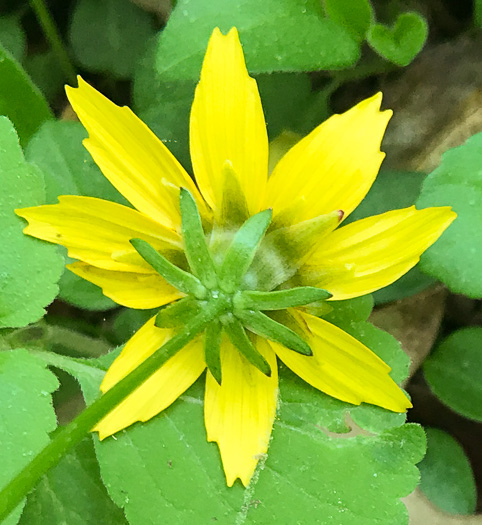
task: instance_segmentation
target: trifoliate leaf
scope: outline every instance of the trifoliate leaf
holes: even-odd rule
[[[72,19],[69,36],[74,54],[81,65],[90,71],[101,72],[108,72],[119,78],[129,78],[133,73],[136,65],[145,50],[146,43],[154,33],[152,17],[147,13],[128,0],[79,0],[76,4]],[[93,33],[96,37],[92,38]]]
[[[422,49],[426,41],[428,34],[428,26],[426,21],[422,16],[415,12],[407,12],[399,15],[394,26],[390,28],[380,24],[375,24],[370,27],[367,34],[367,40],[372,49],[383,57],[400,66],[407,66]]]
[[[21,66],[5,48],[0,43],[0,115],[6,115],[13,123],[21,140],[22,146],[26,144],[32,135],[44,121],[51,119],[53,116],[47,103],[38,89],[32,82]]]
[[[424,374],[432,390],[440,399],[444,403],[457,412],[469,418],[482,421],[482,384],[480,380],[482,373],[482,328],[478,327],[460,329],[453,333],[441,343],[427,360],[424,366]]]
[[[474,298],[482,298],[482,274],[480,261],[482,256],[482,133],[473,136],[463,145],[448,151],[443,155],[441,164],[426,179],[423,185],[420,197],[417,202],[417,207],[440,206],[451,205],[457,214],[456,220],[442,236],[421,258],[421,267],[426,273],[439,279],[453,291]]]
[[[87,437],[72,451],[66,454],[59,463],[44,476],[29,496],[20,520],[20,525],[37,525],[42,522],[47,522],[52,524],[85,525],[94,525],[101,521],[103,525],[121,525],[127,523],[122,511],[110,499],[100,477],[100,473],[91,438]]]
[[[4,487],[49,441],[48,434],[56,428],[56,419],[50,394],[58,388],[58,382],[55,376],[45,368],[45,364],[25,350],[16,350],[0,352],[0,445],[2,452],[2,467],[0,471],[0,488]],[[12,525],[17,523],[23,504],[22,502],[9,516],[6,520],[2,521],[2,525]]]
[[[455,439],[445,432],[434,428],[426,428],[427,444],[427,454],[418,466],[421,476],[420,489],[431,502],[445,512],[456,514],[471,514],[475,512],[477,495],[474,477],[470,463],[462,448]]]
[[[65,82],[65,75],[63,71],[59,66],[59,61],[57,56],[53,50],[48,51],[27,56],[24,63],[25,68],[32,80],[38,87],[44,95],[47,100],[52,101],[63,89]]]
[[[0,243],[2,247],[0,255],[0,327],[20,327],[36,321],[43,316],[45,307],[52,302],[58,292],[57,282],[63,270],[63,260],[56,247],[24,234],[23,230],[26,224],[21,218],[15,215],[14,209],[43,204],[45,197],[44,183],[41,172],[33,165],[25,162],[15,131],[10,121],[4,117],[0,117],[0,178],[1,182],[0,203]]]
[[[57,196],[62,195],[80,195],[96,197],[117,202],[128,205],[127,202],[102,174],[81,142],[88,135],[80,123],[67,121],[50,121],[41,126],[31,139],[25,153],[26,159],[40,167],[43,171],[46,188],[46,203],[51,204],[57,203]],[[114,302],[103,295],[100,288],[67,270],[59,283],[60,289],[60,298],[73,305],[90,310],[105,310],[116,306]],[[66,257],[66,263],[73,261]]]

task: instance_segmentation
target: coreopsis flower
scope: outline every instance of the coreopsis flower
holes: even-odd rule
[[[371,403],[399,413],[410,407],[410,401],[389,375],[390,367],[359,341],[312,312],[326,301],[349,299],[367,294],[394,282],[416,264],[422,252],[435,242],[456,216],[448,207],[395,210],[339,227],[369,191],[384,157],[379,145],[392,112],[380,111],[381,93],[373,96],[341,115],[333,115],[285,154],[268,177],[268,138],[256,81],[248,75],[237,32],[234,28],[225,36],[216,28],[210,39],[192,106],[190,122],[190,147],[195,183],[160,140],[126,107],[118,107],[80,78],[78,88],[67,87],[68,98],[90,136],[83,143],[109,181],[128,199],[132,208],[92,197],[60,196],[58,204],[17,210],[29,223],[25,233],[67,247],[69,256],[79,261],[68,266],[72,272],[101,287],[105,295],[127,308],[161,308],[127,343],[104,377],[100,390],[107,391],[176,334],[186,329],[192,340],[94,427],[102,440],[138,421],[148,421],[169,406],[206,371],[204,410],[208,441],[217,441],[229,487],[238,478],[247,486],[261,457],[267,450],[276,410],[278,386],[277,359],[315,388],[350,404]]]

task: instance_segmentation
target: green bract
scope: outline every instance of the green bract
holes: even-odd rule
[[[205,357],[208,368],[217,381],[221,384],[220,349],[221,334],[224,330],[233,344],[248,361],[266,375],[271,375],[270,366],[253,344],[245,328],[254,333],[281,344],[304,355],[313,355],[309,346],[295,331],[265,314],[261,311],[283,310],[287,308],[317,303],[332,296],[326,290],[310,287],[298,287],[285,290],[265,291],[250,290],[250,286],[256,286],[260,280],[255,272],[248,272],[256,256],[273,217],[271,210],[264,210],[247,219],[234,234],[217,266],[213,260],[206,239],[196,202],[189,191],[183,188],[180,192],[180,205],[182,220],[182,234],[186,258],[192,274],[173,264],[146,242],[140,239],[132,239],[131,243],[144,260],[170,284],[188,296],[162,309],[156,317],[155,326],[166,328],[179,328],[189,322],[202,321],[206,326]],[[297,261],[305,235],[295,243],[291,243]],[[284,236],[284,252],[290,251],[289,235]],[[313,232],[308,227],[308,239]],[[327,220],[325,216],[322,222],[324,227]],[[216,235],[220,236],[219,227]]]

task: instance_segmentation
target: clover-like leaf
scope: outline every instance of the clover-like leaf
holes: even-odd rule
[[[25,161],[19,144],[17,135],[10,121],[4,117],[0,117],[0,178],[2,182],[2,189],[0,193],[0,243],[2,247],[0,255],[0,327],[21,327],[38,320],[45,312],[44,308],[53,301],[58,292],[57,282],[63,272],[63,259],[55,247],[31,237],[24,235],[23,230],[25,223],[21,218],[15,215],[14,209],[43,204],[45,197],[44,185],[41,172],[34,166]]]
[[[432,390],[440,399],[444,403],[457,412],[471,419],[482,421],[482,384],[480,380],[482,372],[482,327],[471,327],[459,330],[453,333],[440,344],[425,363],[424,368],[424,374]]]
[[[457,214],[456,220],[441,237],[421,258],[421,267],[423,271],[437,278],[446,284],[453,292],[465,294],[472,298],[482,298],[482,274],[480,262],[482,255],[482,132],[470,138],[465,144],[447,151],[443,156],[441,164],[425,179],[417,207],[451,205]]]
[[[48,434],[56,428],[56,419],[50,394],[58,388],[58,382],[54,374],[45,368],[45,363],[22,349],[0,352],[0,445],[2,452],[2,467],[0,471],[0,489],[31,460],[49,441]],[[6,520],[2,521],[2,525],[14,525],[18,520],[23,506],[23,502],[12,512]]]
[[[428,35],[428,25],[424,18],[416,12],[407,12],[399,15],[394,26],[390,28],[380,24],[375,24],[371,26],[367,33],[367,40],[370,46],[379,54],[390,61],[401,66],[406,66],[412,61],[421,50],[425,43]]]

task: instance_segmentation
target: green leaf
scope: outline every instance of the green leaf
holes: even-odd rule
[[[432,428],[426,428],[427,444],[427,454],[418,466],[421,476],[420,488],[427,498],[435,505],[444,511],[453,514],[471,514],[475,512],[477,495],[474,477],[470,463],[459,443],[451,436],[445,432]]]
[[[453,333],[440,344],[425,363],[424,368],[425,376],[432,390],[440,399],[444,403],[457,412],[471,419],[482,421],[482,384],[480,380],[482,372],[482,328],[478,327],[460,329]]]
[[[108,72],[119,78],[128,78],[132,76],[135,66],[145,50],[145,44],[154,33],[152,17],[129,0],[79,0],[76,4],[70,28],[69,37],[73,52],[79,63],[89,71],[102,72]]]
[[[41,174],[37,168],[25,161],[14,129],[10,121],[4,117],[0,117],[0,178],[2,182],[2,190],[0,194],[0,243],[3,248],[0,257],[0,327],[20,327],[36,321],[45,314],[44,307],[53,301],[58,291],[57,282],[63,270],[63,260],[55,246],[23,234],[25,222],[14,213],[14,209],[42,204],[45,198],[44,184]]]
[[[25,54],[26,46],[26,36],[17,16],[0,16],[0,43],[12,56],[17,62],[22,62]]]
[[[451,205],[457,214],[456,220],[441,237],[421,258],[421,268],[428,274],[441,280],[454,292],[465,294],[472,298],[482,298],[482,275],[480,262],[482,258],[482,172],[480,168],[482,164],[482,133],[473,136],[463,145],[448,151],[443,155],[441,164],[425,180],[417,206],[422,207]]]
[[[346,28],[349,33],[359,42],[363,41],[366,33],[374,17],[373,9],[369,0],[345,0],[340,2],[339,0],[324,0],[325,11],[330,18]]]
[[[56,428],[56,418],[53,408],[50,394],[58,388],[58,382],[54,374],[47,370],[43,362],[22,349],[0,352],[0,436],[0,447],[2,451],[0,475],[0,489],[31,460],[49,441],[48,434]],[[18,522],[23,503],[14,510],[6,520],[2,521],[2,525],[12,525]]]
[[[87,137],[87,133],[80,123],[67,121],[50,121],[43,124],[30,140],[25,152],[26,159],[40,167],[44,175],[46,190],[46,203],[56,203],[58,195],[82,195],[100,198],[128,205],[128,203],[103,175],[82,144],[83,139]],[[99,287],[77,276],[69,271],[65,271],[59,284],[60,288],[60,298],[65,301],[78,307],[90,310],[105,310],[117,306],[112,300],[104,296]],[[66,255],[66,263],[73,262]]]
[[[335,22],[324,17],[320,3],[315,0],[266,0],[261,3],[256,0],[246,0],[241,3],[237,0],[199,0],[195,2],[188,0],[179,0],[164,31],[160,34],[156,55],[156,73],[167,80],[197,80],[209,38],[214,28],[219,27],[224,34],[234,26],[238,29],[249,69],[256,74],[277,71],[310,71],[322,69],[337,69],[353,65],[359,57],[359,47],[344,28]]]
[[[127,524],[124,514],[110,499],[100,477],[99,467],[95,454],[92,439],[88,437],[62,459],[60,463],[47,473],[28,497],[27,502],[20,520],[20,525],[38,525],[43,519],[52,524],[85,525],[95,525],[101,521],[103,525],[118,525]]]
[[[280,413],[275,425],[268,455],[246,491],[237,483],[231,488],[226,487],[216,446],[206,442],[203,420],[202,385],[199,381],[178,401],[158,417],[117,434],[115,440],[95,441],[102,477],[113,500],[125,510],[128,520],[133,525],[154,522],[161,516],[165,523],[207,523],[214,520],[223,523],[296,523],[302,515],[306,523],[333,523],[337,525],[370,525],[374,523],[408,523],[406,510],[399,499],[412,491],[418,480],[418,472],[414,465],[421,459],[425,447],[423,431],[416,425],[392,428],[377,435],[362,435],[343,439],[327,434],[312,416],[323,410],[326,397],[311,389],[311,411],[297,399],[291,402],[285,397],[293,390],[291,384],[282,383]],[[80,379],[89,402],[97,395],[97,388],[92,380]],[[298,418],[294,423],[289,412],[296,412]]]
[[[113,500],[124,509],[129,522],[135,525],[156,521],[160,516],[167,523],[203,523],[215,519],[222,523],[268,523],[277,519],[281,523],[295,523],[301,515],[307,523],[332,523],[338,525],[370,525],[377,522],[401,525],[408,522],[406,511],[399,499],[413,490],[418,480],[418,472],[414,465],[421,460],[425,447],[423,430],[417,425],[403,425],[405,414],[397,414],[369,405],[353,406],[330,397],[312,388],[281,366],[279,411],[275,424],[268,454],[246,492],[238,482],[232,489],[226,487],[217,447],[205,440],[202,405],[204,377],[168,409],[146,423],[139,423],[109,439],[95,443],[103,480]],[[370,311],[366,302],[358,302],[354,323],[346,321],[344,328],[371,348],[391,366],[393,377],[398,381],[408,373],[408,359],[394,338],[363,321]],[[98,367],[108,366],[116,352],[102,358],[81,363],[56,355],[52,363],[72,373],[79,379],[88,403],[97,398],[103,374]],[[359,435],[357,425],[369,432]],[[350,307],[355,312],[355,303]]]
[[[423,47],[426,41],[428,34],[428,26],[426,20],[419,14],[415,12],[407,12],[399,15],[394,26],[390,28],[380,24],[375,24],[370,27],[367,34],[367,41],[374,51],[390,61],[400,66],[406,66],[413,60]]]
[[[43,122],[53,117],[50,109],[46,101],[39,90],[32,82],[26,73],[20,65],[6,49],[0,43],[0,115],[5,115],[12,121],[20,138],[21,144],[25,145],[31,136]]]
[[[366,217],[383,213],[394,209],[403,208],[413,205],[419,196],[423,182],[425,178],[425,174],[414,172],[407,172],[388,170],[382,170],[375,181],[366,197],[348,218],[346,224]],[[420,292],[435,282],[433,278],[421,272],[418,265],[394,283],[380,290],[376,291],[373,295],[376,304],[381,304],[398,300]]]

